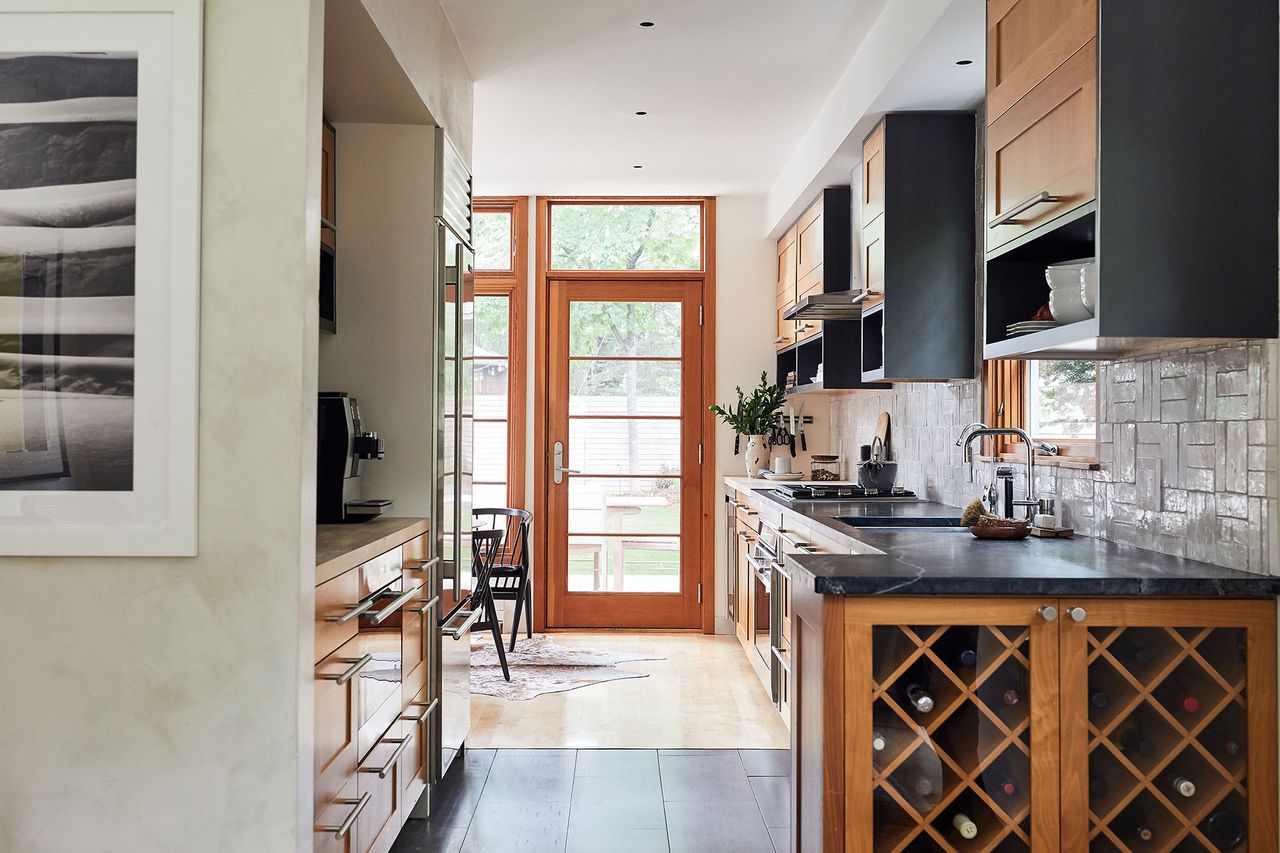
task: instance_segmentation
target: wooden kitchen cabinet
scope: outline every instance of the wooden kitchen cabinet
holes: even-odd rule
[[[807,278],[824,263],[824,239],[823,235],[824,213],[824,196],[819,196],[801,216],[796,225],[796,275],[797,281]]]
[[[324,805],[317,811],[313,839],[313,853],[360,853],[356,821],[351,821],[349,825],[344,826],[360,806],[357,781],[353,776],[348,781],[346,787],[338,793],[337,797]]]
[[[322,124],[321,210],[321,243],[331,249],[335,249],[336,239],[336,132],[334,126],[325,120]]]
[[[1280,51],[1280,7],[1258,0],[1229,5],[1158,0],[988,0],[986,207],[986,278],[982,349],[984,358],[1081,358],[1105,360],[1239,339],[1271,338],[1280,334],[1280,313],[1275,296],[1276,208],[1280,201],[1280,116],[1274,106],[1280,96],[1280,77],[1273,59]],[[1049,300],[1046,266],[1090,260],[1093,303],[1062,315],[1059,325],[1024,334],[1009,332],[1009,325],[1031,319]],[[1230,214],[1217,213],[1230,198]]]
[[[1066,851],[1148,849],[1133,839],[1146,827],[1157,850],[1277,849],[1275,606],[1273,601],[985,598],[870,598],[821,596],[797,582],[793,596],[793,850],[1015,850]],[[1231,844],[1233,814],[1243,823],[1241,843]],[[959,829],[972,822],[976,838],[963,838]]]
[[[393,723],[374,746],[361,764],[357,773],[358,794],[362,797],[369,794],[370,801],[357,820],[358,837],[361,853],[386,853],[394,842],[402,825],[407,802],[404,797],[403,767],[402,758],[414,739],[411,732],[402,731],[401,723]]]
[[[877,295],[863,300],[861,347],[856,357],[862,382],[937,381],[972,378],[977,374],[974,333],[976,301],[976,119],[973,113],[888,113],[863,143],[864,172],[874,188],[869,197],[864,193],[862,240],[861,252],[865,289]]]
[[[746,598],[754,593],[755,587],[753,569],[748,558],[755,544],[755,534],[753,528],[739,520],[737,534],[738,547],[736,563],[729,570],[737,573],[738,604],[735,612],[735,631],[740,642],[747,646],[753,641],[750,617],[750,608],[747,604]]]
[[[777,348],[782,349],[795,343],[796,322],[781,318],[784,312],[796,303],[797,295],[797,229],[793,226],[778,242],[776,281],[777,337],[775,341]]]
[[[1093,200],[1096,194],[1097,134],[1097,43],[1093,39],[988,127],[986,215],[988,222],[987,250],[995,249],[1038,226]],[[1024,209],[1005,224],[994,224],[1018,209]],[[1043,194],[1052,200],[1025,205]]]
[[[357,692],[361,655],[357,649],[357,641],[353,638],[317,664],[315,668],[314,695],[314,744],[315,800],[317,812],[325,809],[332,800],[341,796],[341,792],[354,775],[358,760],[357,734],[358,730]]]
[[[992,123],[1037,86],[1097,34],[1097,0],[987,0],[987,60],[988,124]]]

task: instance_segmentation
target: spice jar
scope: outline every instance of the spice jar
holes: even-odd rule
[[[814,481],[825,482],[840,480],[840,455],[821,455],[815,454],[812,458],[810,479]]]

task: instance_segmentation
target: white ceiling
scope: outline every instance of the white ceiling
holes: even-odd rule
[[[887,0],[540,0],[441,0],[475,79],[474,167],[477,192],[484,194],[729,194],[766,192],[817,114]],[[654,20],[654,28],[639,28],[640,20]]]

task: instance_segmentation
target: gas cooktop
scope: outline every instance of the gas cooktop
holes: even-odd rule
[[[897,486],[887,491],[868,490],[857,484],[832,484],[828,485],[816,484],[793,485],[779,484],[772,490],[774,495],[786,502],[831,500],[836,501],[878,500],[916,500],[918,496],[913,492]]]

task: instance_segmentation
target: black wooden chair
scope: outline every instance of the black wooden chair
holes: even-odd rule
[[[501,633],[501,627],[492,591],[491,580],[502,546],[503,530],[478,530],[472,532],[473,578],[475,586],[470,596],[469,606],[472,610],[483,609],[483,617],[473,625],[473,630],[490,630],[505,679],[510,682],[511,678]]]
[[[532,513],[526,510],[510,508],[484,508],[472,510],[477,523],[503,534],[497,561],[490,576],[491,595],[495,601],[516,601],[510,645],[511,652],[515,650],[522,612],[525,618],[527,637],[532,638],[532,624],[533,594],[529,555],[529,543]]]

